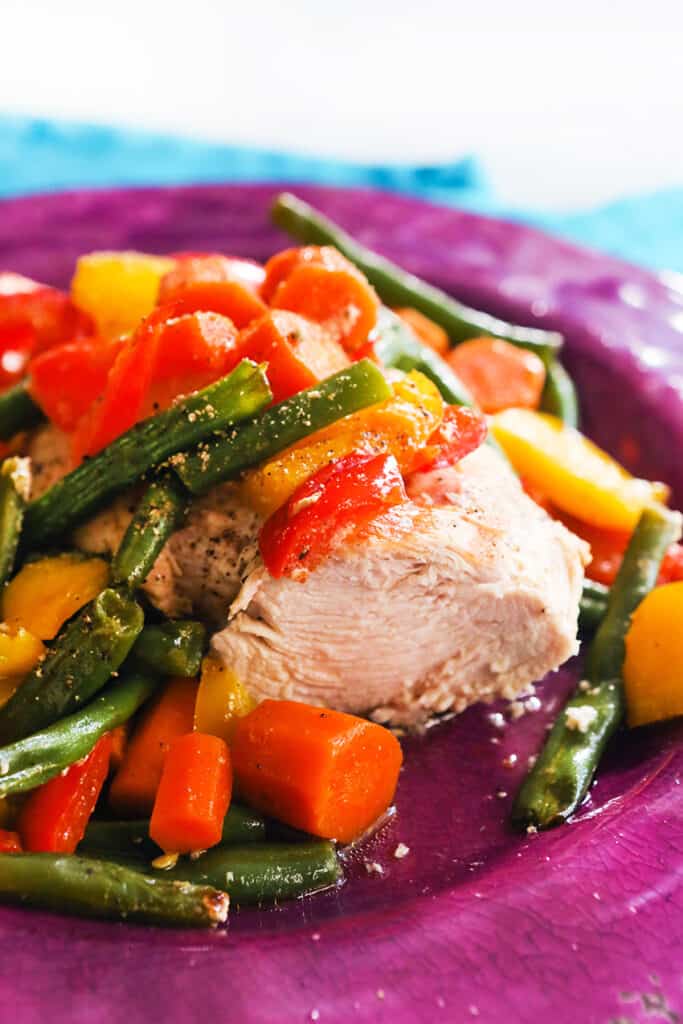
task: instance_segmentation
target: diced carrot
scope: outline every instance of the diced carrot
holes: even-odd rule
[[[88,821],[93,812],[108,772],[111,752],[111,738],[108,733],[100,738],[87,756],[31,793],[21,811],[19,819],[19,830],[24,850],[30,852],[73,853],[83,837]]]
[[[290,701],[265,700],[255,710],[239,721],[232,747],[233,767],[239,792],[250,805],[292,826],[322,837],[348,842],[362,834],[389,806],[394,796],[402,759],[401,747],[396,738],[382,726],[348,714]]]
[[[17,832],[3,829],[0,829],[0,854],[6,854],[19,853],[23,852],[20,836]]]
[[[268,362],[267,374],[275,402],[279,402],[327,377],[348,365],[349,361],[339,343],[327,335],[322,327],[294,313],[280,310],[271,310],[244,331],[240,338],[240,356],[252,358],[255,362]]]
[[[411,307],[396,308],[394,311],[413,331],[421,341],[442,356],[448,352],[450,347],[449,337],[446,331],[440,326],[419,311]]]
[[[360,271],[334,248],[309,246],[298,250],[298,259],[292,264],[272,294],[271,305],[276,308],[290,310],[324,326],[329,334],[336,338],[348,352],[352,352],[364,344],[376,322],[379,304],[376,294]],[[271,266],[266,265],[266,283],[273,276]],[[289,258],[282,263],[287,266]]]
[[[165,275],[160,284],[159,303],[179,302],[186,313],[205,311],[219,313],[230,318],[240,329],[265,312],[266,307],[258,293],[264,270],[256,264],[217,255],[215,256],[191,257],[180,259],[175,268]]]
[[[269,259],[265,265],[265,277],[262,283],[260,291],[261,296],[266,303],[271,305],[273,297],[277,289],[296,265],[306,258],[307,252],[312,259],[317,252],[317,247],[310,246],[304,248],[292,247],[277,253]]]
[[[178,737],[192,730],[198,683],[194,679],[178,678],[171,680],[151,707],[146,711],[128,743],[123,761],[112,783],[109,794],[110,805],[117,814],[134,818],[148,816],[151,812],[161,776],[165,756],[171,742]]]
[[[232,774],[229,750],[224,740],[212,735],[193,732],[177,738],[172,742],[166,756],[150,822],[150,837],[167,853],[187,853],[208,849],[221,841],[224,819],[230,803],[232,788]]]
[[[503,340],[485,337],[464,341],[448,354],[447,361],[457,375],[468,389],[482,410],[487,413],[495,413],[511,407],[535,409],[539,407],[545,380],[545,368],[543,362],[536,354],[517,347]]]

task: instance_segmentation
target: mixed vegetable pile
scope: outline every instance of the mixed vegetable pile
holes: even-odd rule
[[[229,898],[238,905],[295,897],[340,882],[339,844],[353,843],[381,817],[393,800],[403,755],[393,733],[363,718],[291,701],[253,701],[247,686],[208,649],[207,629],[197,620],[163,620],[138,591],[171,534],[182,525],[189,502],[221,482],[236,480],[241,496],[264,517],[258,546],[268,573],[303,581],[341,543],[356,543],[407,501],[405,476],[456,463],[487,440],[505,453],[533,498],[592,544],[593,557],[582,602],[582,629],[593,632],[586,678],[561,714],[516,802],[513,819],[522,827],[543,827],[568,817],[583,799],[606,743],[624,718],[636,725],[683,713],[680,632],[674,628],[683,610],[683,556],[678,515],[665,509],[666,487],[634,478],[579,433],[576,391],[558,356],[562,340],[556,333],[514,326],[468,308],[367,250],[305,204],[284,194],[274,206],[273,219],[303,244],[272,256],[266,265],[217,254],[94,253],[80,258],[69,295],[13,274],[0,274],[0,582],[0,897],[78,913],[163,923],[210,926],[226,919]],[[73,549],[71,530],[126,490],[137,496],[134,515],[111,562]],[[32,501],[25,439],[45,418],[68,435],[73,469]]]

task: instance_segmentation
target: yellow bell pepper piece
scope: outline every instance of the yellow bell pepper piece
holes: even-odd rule
[[[100,333],[106,336],[113,336],[126,333],[135,328],[141,319],[151,312],[156,303],[160,280],[176,263],[172,259],[130,251],[109,252],[103,251],[90,253],[79,258],[71,285],[71,295],[76,305],[92,316]]]
[[[394,384],[392,398],[344,418],[315,433],[246,474],[242,481],[241,492],[246,502],[267,517],[284,503],[297,487],[328,463],[353,451],[394,454],[403,472],[408,470],[417,451],[424,446],[443,418],[444,403],[435,385],[419,372],[413,371]]]
[[[85,558],[74,553],[48,557],[26,564],[6,587],[2,596],[3,619],[11,626],[22,626],[40,640],[52,639],[66,621],[104,589],[108,582],[109,570],[107,563],[100,558]]]
[[[40,639],[22,626],[0,623],[0,702],[4,702],[11,693],[4,697],[5,683],[20,678],[29,672],[35,665],[43,654],[45,649]]]
[[[194,727],[196,731],[217,736],[231,743],[238,720],[246,715],[255,708],[256,703],[244,685],[231,670],[224,665],[215,655],[209,654],[203,659],[200,683],[195,704]]]
[[[649,593],[636,610],[625,640],[626,652],[623,668],[628,724],[635,726],[683,715],[683,593],[683,581],[659,586]]]
[[[491,418],[492,432],[520,476],[548,497],[558,508],[583,521],[598,527],[627,531],[633,530],[644,507],[656,501],[666,501],[669,489],[663,484],[650,482],[632,477],[611,457],[576,430],[567,426],[554,416],[523,409],[508,409]]]

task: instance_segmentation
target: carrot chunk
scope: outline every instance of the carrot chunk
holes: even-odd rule
[[[184,313],[207,311],[221,314],[230,318],[238,328],[242,328],[265,312],[266,306],[257,293],[265,272],[258,264],[218,255],[180,258],[175,268],[168,272],[161,281],[159,292],[159,303],[179,302]]]
[[[448,352],[450,347],[449,336],[444,329],[418,310],[411,307],[395,308],[394,311],[413,331],[421,341],[442,356]]]
[[[545,380],[545,368],[542,361],[536,354],[517,347],[503,340],[483,337],[461,343],[447,355],[447,361],[471,393],[482,410],[487,413],[495,413],[511,407],[535,409],[539,407]]]
[[[172,679],[154,703],[144,714],[140,723],[127,744],[122,763],[112,783],[109,794],[110,805],[116,813],[124,817],[145,817],[150,815],[161,776],[164,760],[172,740],[192,730],[198,683],[194,679],[179,678]]]
[[[150,822],[150,837],[166,852],[188,853],[209,848],[221,841],[224,819],[230,803],[232,788],[232,773],[229,750],[225,741],[216,736],[195,732],[176,738],[171,744],[167,752]]]
[[[297,257],[283,254],[278,264],[271,260],[266,266],[266,279],[261,294],[271,294],[271,289],[279,275],[279,282],[272,292],[270,302],[273,307],[290,310],[321,324],[348,352],[352,352],[366,343],[369,333],[375,325],[379,306],[376,294],[360,271],[334,248],[310,246],[297,250]]]
[[[349,361],[339,343],[327,334],[322,327],[294,313],[280,310],[271,310],[240,334],[240,354],[255,361],[268,363],[267,374],[275,402],[279,402],[331,375],[349,365]]]
[[[232,747],[233,767],[239,792],[250,805],[292,826],[322,837],[348,842],[362,834],[389,806],[394,796],[402,759],[401,747],[394,735],[382,726],[348,714],[290,701],[266,700],[238,723]]]
[[[19,820],[19,829],[24,851],[31,852],[73,853],[83,837],[88,821],[93,812],[103,785],[108,774],[112,744],[110,735],[106,734],[100,738],[87,756],[32,792],[22,809]]]

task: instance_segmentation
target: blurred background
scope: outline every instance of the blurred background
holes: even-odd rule
[[[683,91],[680,72],[683,37],[683,4],[678,0],[552,3],[494,0],[472,5],[453,0],[346,0],[343,5],[324,0],[262,0],[257,4],[199,0],[184,4],[121,0],[109,6],[74,0],[3,0],[0,78],[0,194],[85,185],[271,177],[364,183],[364,167],[339,167],[339,161],[383,166],[368,180],[489,211],[531,219],[567,234],[655,265],[683,266],[683,198]],[[585,216],[609,204],[611,221],[585,231]],[[323,163],[281,161],[282,154],[324,158]],[[114,126],[119,132],[88,132],[82,125]],[[628,199],[615,213],[610,204]]]

